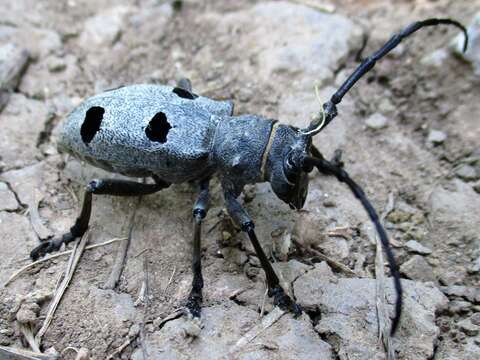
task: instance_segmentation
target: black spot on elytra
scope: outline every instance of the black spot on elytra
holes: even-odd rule
[[[84,121],[81,127],[80,131],[81,137],[84,143],[88,145],[93,139],[96,134],[100,129],[100,127],[103,117],[105,111],[103,107],[94,106],[87,110]]]
[[[150,121],[148,125],[145,129],[146,136],[152,141],[156,142],[165,143],[167,140],[167,136],[169,131],[172,127],[167,120],[166,115],[162,112],[158,112]]]
[[[186,90],[182,88],[176,87],[171,91],[174,93],[178,95],[179,97],[192,100],[198,97],[199,96]]]

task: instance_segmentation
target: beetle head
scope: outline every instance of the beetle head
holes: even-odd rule
[[[308,192],[308,185],[309,181],[308,174],[302,166],[304,157],[309,155],[309,150],[311,143],[311,137],[303,135],[294,128],[282,125],[279,125],[275,132],[267,162],[267,180],[270,182],[272,189],[276,195],[293,209],[301,209],[305,202]]]

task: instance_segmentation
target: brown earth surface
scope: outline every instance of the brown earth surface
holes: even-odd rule
[[[35,266],[6,286],[2,286],[14,272],[29,263],[28,253],[43,239],[66,232],[76,218],[85,185],[92,178],[112,176],[56,151],[56,134],[63,118],[85,98],[110,88],[136,83],[174,84],[181,76],[190,78],[196,93],[214,98],[235,100],[235,114],[260,114],[299,127],[306,126],[320,105],[313,89],[318,84],[321,99],[325,101],[358,64],[405,24],[428,17],[451,17],[469,25],[480,10],[480,1],[427,0],[407,1],[341,0],[328,2],[334,9],[315,6],[325,1],[184,1],[180,10],[167,1],[145,0],[51,1],[20,0],[0,3],[0,256],[0,346],[28,348],[19,322],[27,323],[33,333],[39,330],[69,258],[65,255]],[[375,292],[375,246],[371,239],[372,226],[357,200],[337,180],[312,172],[305,209],[296,213],[274,196],[268,184],[249,186],[242,200],[255,222],[259,239],[289,291],[306,311],[299,319],[288,313],[260,332],[261,312],[270,319],[277,314],[270,298],[265,299],[265,278],[251,245],[225,215],[219,181],[213,181],[211,207],[203,229],[204,308],[201,323],[169,315],[182,306],[189,291],[192,229],[191,210],[197,194],[189,184],[175,185],[154,195],[137,198],[95,197],[90,232],[92,244],[127,236],[134,213],[133,230],[121,278],[112,290],[106,286],[123,241],[85,251],[40,346],[42,351],[57,352],[62,359],[75,359],[80,349],[92,359],[104,359],[121,348],[113,359],[386,359],[386,354],[378,338]],[[395,206],[385,221],[404,280],[404,313],[399,331],[392,340],[398,359],[476,359],[480,351],[480,186],[480,85],[479,69],[453,51],[451,43],[459,32],[451,27],[437,27],[419,31],[403,43],[352,89],[339,107],[339,115],[313,142],[329,158],[338,147],[344,151],[345,168],[363,187],[380,214],[391,196]],[[356,273],[349,277],[305,248],[310,246]],[[387,308],[393,314],[394,293],[387,281]],[[9,66],[18,75],[8,79],[1,70]]]

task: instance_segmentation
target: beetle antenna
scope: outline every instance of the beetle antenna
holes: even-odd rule
[[[382,58],[400,44],[402,40],[422,28],[431,26],[444,25],[452,25],[460,29],[464,33],[465,39],[463,49],[464,53],[467,50],[469,37],[466,28],[460,23],[452,19],[443,19],[432,18],[412,23],[396,34],[391,37],[389,41],[384,44],[378,51],[363,61],[351,75],[347,79],[334,94],[329,101],[323,104],[323,109],[326,113],[326,119],[321,127],[318,119],[314,119],[311,123],[308,128],[301,130],[303,133],[307,133],[313,136],[320,132],[329,123],[333,120],[337,114],[336,106],[340,103],[345,95],[353,86],[360,79],[375,66],[376,62]]]
[[[327,160],[318,151],[314,151],[315,157],[306,156],[303,160],[303,166],[305,170],[311,170],[315,166],[322,173],[328,175],[334,175],[339,181],[344,183],[348,186],[355,196],[361,203],[374,225],[379,236],[387,258],[394,283],[395,290],[397,295],[395,305],[395,315],[392,320],[391,329],[391,333],[393,336],[398,327],[402,309],[402,288],[400,280],[400,276],[394,256],[390,246],[387,234],[379,219],[378,215],[363,190],[356,182],[351,179],[349,175],[342,167]]]

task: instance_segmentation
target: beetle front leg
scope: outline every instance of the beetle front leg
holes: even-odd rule
[[[254,224],[250,217],[237,200],[231,193],[227,192],[225,194],[225,199],[228,212],[235,222],[241,226],[241,230],[247,233],[251,242],[260,261],[262,267],[266,275],[266,279],[268,288],[268,295],[274,298],[274,304],[285,310],[291,311],[296,315],[300,315],[302,311],[301,307],[292,300],[285,292],[281,286],[278,277],[263,250],[258,240],[254,230]]]
[[[201,265],[201,224],[208,211],[209,189],[209,185],[208,181],[200,183],[200,192],[193,209],[194,226],[192,272],[193,270],[192,288],[188,297],[186,306],[189,310],[192,316],[199,318],[201,314],[201,305],[203,298],[202,292],[203,286],[203,279]]]
[[[74,224],[71,228],[69,232],[60,237],[48,240],[43,242],[31,251],[30,256],[34,261],[48,253],[59,250],[62,244],[67,244],[79,237],[83,236],[87,229],[90,220],[92,203],[92,195],[137,196],[151,194],[167,187],[171,185],[160,180],[155,184],[145,184],[132,181],[116,179],[96,179],[89,182],[86,187],[81,211]]]

